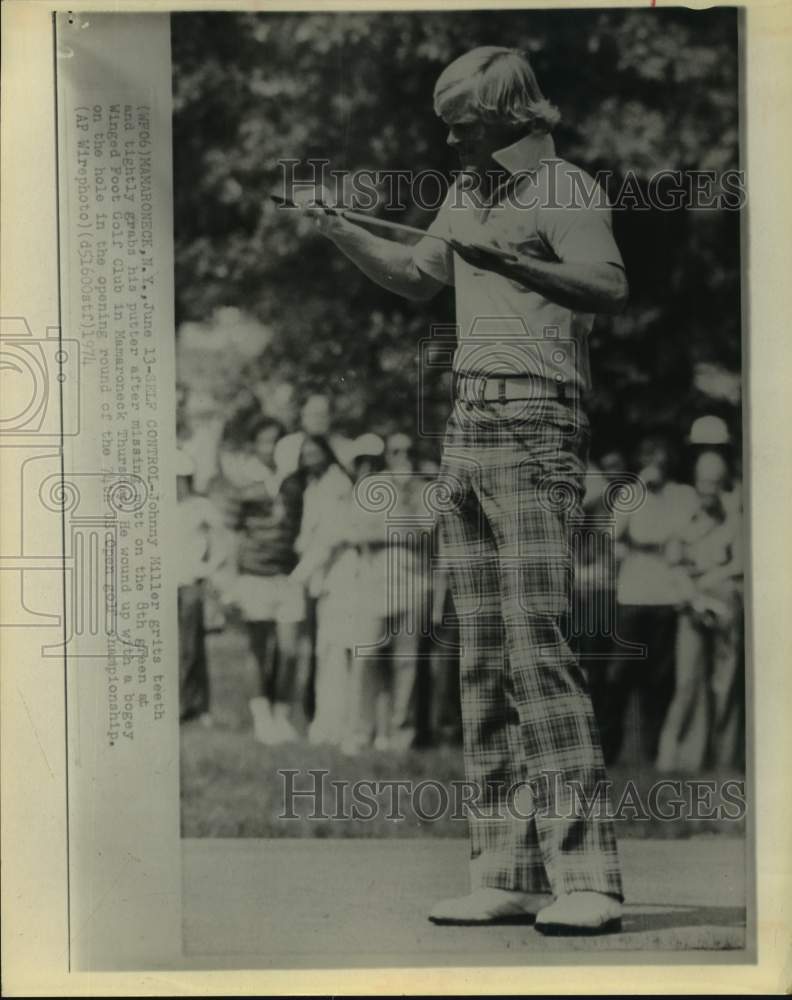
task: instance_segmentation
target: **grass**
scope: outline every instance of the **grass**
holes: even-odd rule
[[[466,837],[466,821],[449,810],[433,821],[421,817],[413,807],[409,796],[401,796],[403,819],[387,819],[393,792],[377,796],[383,806],[374,818],[366,821],[350,818],[282,819],[284,780],[278,772],[287,768],[301,772],[295,779],[295,788],[304,788],[310,783],[309,768],[329,771],[326,781],[425,781],[447,783],[464,777],[461,749],[444,747],[400,752],[367,751],[351,758],[330,747],[314,747],[298,744],[267,748],[253,739],[248,700],[257,693],[255,669],[247,651],[245,634],[236,628],[208,637],[214,727],[206,728],[196,721],[181,725],[181,781],[182,837]],[[627,818],[618,822],[618,836],[676,838],[706,833],[743,836],[743,821],[682,819],[663,821],[655,817],[648,819]],[[614,797],[617,802],[631,779],[643,803],[657,775],[653,773],[610,769]],[[437,808],[436,793],[428,791],[422,805],[428,813]],[[327,783],[324,812],[335,812],[335,796]],[[303,802],[294,811],[310,811]],[[697,777],[716,779],[720,776],[709,774]]]

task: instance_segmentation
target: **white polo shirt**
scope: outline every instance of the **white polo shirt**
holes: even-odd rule
[[[462,190],[455,181],[427,233],[464,242],[488,245],[547,261],[611,263],[623,268],[621,255],[613,237],[611,214],[604,192],[584,170],[556,157],[551,135],[528,136],[493,156],[509,175],[484,208],[476,191]],[[436,279],[455,287],[459,337],[453,365],[455,371],[479,374],[536,374],[585,391],[590,388],[588,337],[595,315],[575,312],[510,279],[469,265],[440,240],[424,237],[413,250],[416,265]]]

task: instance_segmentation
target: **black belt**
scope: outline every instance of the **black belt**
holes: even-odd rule
[[[463,402],[473,403],[551,400],[566,403],[579,400],[578,388],[569,386],[559,377],[553,379],[531,374],[506,374],[463,372],[453,372],[454,397]]]
[[[410,549],[415,547],[414,543],[390,539],[384,539],[381,541],[375,540],[354,543],[354,547],[359,554],[369,553],[380,551],[387,548],[397,547]]]

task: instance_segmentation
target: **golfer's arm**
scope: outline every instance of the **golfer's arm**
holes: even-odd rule
[[[372,280],[387,290],[416,301],[423,301],[432,297],[443,287],[442,283],[423,272],[414,263],[412,247],[373,235],[362,228],[344,220],[328,236],[357,267]]]
[[[616,264],[606,263],[565,262],[546,261],[521,256],[517,263],[503,263],[498,269],[500,273],[564,307],[580,312],[607,313],[618,313],[626,304],[628,296],[628,285],[623,269]]]

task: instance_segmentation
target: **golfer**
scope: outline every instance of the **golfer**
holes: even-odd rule
[[[373,281],[410,299],[427,300],[447,284],[455,287],[458,339],[454,360],[455,399],[447,427],[441,476],[449,496],[440,522],[462,634],[461,689],[466,775],[481,793],[470,816],[471,893],[436,905],[428,917],[438,924],[480,924],[533,920],[543,933],[599,933],[619,929],[623,896],[617,848],[612,824],[587,806],[602,792],[605,777],[599,738],[584,677],[562,629],[572,587],[571,528],[582,498],[588,439],[585,399],[590,387],[587,341],[595,313],[620,311],[627,299],[627,283],[603,194],[586,172],[556,157],[551,133],[560,113],[542,94],[525,54],[513,49],[484,46],[461,56],[443,71],[434,90],[434,109],[448,127],[448,143],[457,150],[462,167],[426,237],[412,247],[379,237],[345,219],[308,206],[320,230]]]

